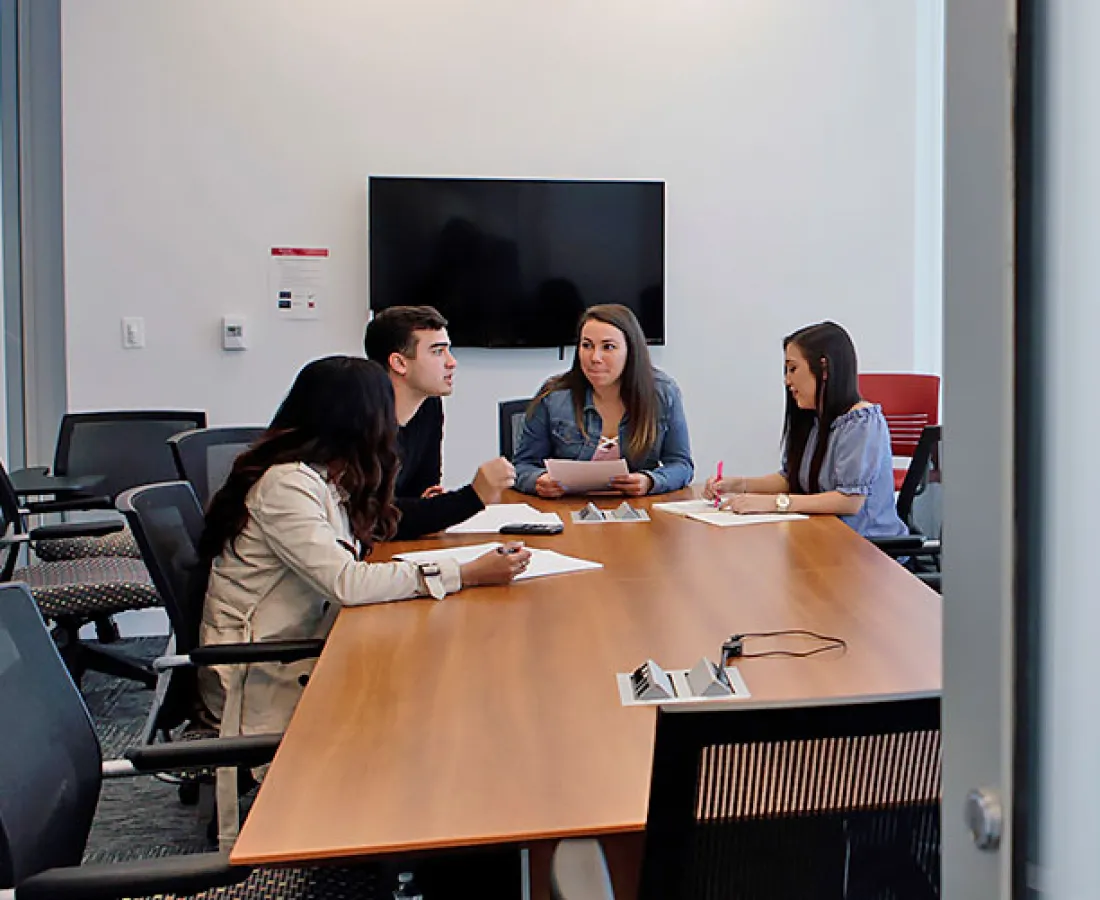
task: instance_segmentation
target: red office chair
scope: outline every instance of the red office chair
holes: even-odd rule
[[[940,376],[905,373],[859,374],[859,391],[864,400],[881,405],[890,432],[892,454],[897,457],[912,458],[924,427],[938,424]],[[907,468],[894,468],[895,491],[900,490],[906,474]]]

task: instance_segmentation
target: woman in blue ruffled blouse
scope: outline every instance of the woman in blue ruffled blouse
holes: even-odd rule
[[[893,490],[893,467],[889,432],[880,406],[863,401],[859,395],[856,351],[848,333],[836,323],[826,322],[803,328],[784,339],[787,399],[780,472],[754,478],[734,477],[708,479],[704,492],[708,498],[724,497],[722,507],[740,513],[789,512],[836,515],[857,532],[868,537],[905,535],[908,530],[897,514]]]

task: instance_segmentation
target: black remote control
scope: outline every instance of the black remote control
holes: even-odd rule
[[[554,535],[562,533],[563,529],[563,525],[559,523],[514,523],[502,525],[499,529],[499,534],[514,535]]]

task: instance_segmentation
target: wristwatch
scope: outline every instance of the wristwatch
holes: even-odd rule
[[[437,600],[441,600],[445,597],[446,593],[445,587],[443,582],[442,571],[438,564],[433,562],[419,563],[418,568],[428,594],[433,598]]]
[[[776,494],[775,504],[777,513],[787,513],[790,511],[791,501],[789,494],[785,493]]]

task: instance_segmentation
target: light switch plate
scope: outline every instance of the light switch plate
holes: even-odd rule
[[[127,349],[140,349],[145,347],[145,323],[143,317],[122,317],[122,348]]]

